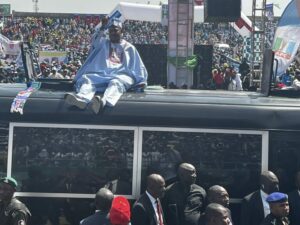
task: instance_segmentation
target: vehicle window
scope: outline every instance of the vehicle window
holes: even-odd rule
[[[7,167],[7,162],[8,144],[8,132],[9,128],[8,127],[8,123],[0,123],[0,177],[4,176],[6,175]]]
[[[114,193],[132,195],[133,151],[133,147],[134,131],[120,130],[113,130],[61,128],[29,127],[14,127],[12,161],[12,176],[16,178],[21,184],[20,190],[24,192],[74,193],[86,193],[93,194],[97,192],[98,188],[106,186],[111,189]]]
[[[25,203],[28,208],[30,209],[32,216],[30,219],[31,224],[60,224],[60,220],[65,222],[62,224],[78,224],[84,218],[94,213],[96,208],[95,209],[94,199],[76,199],[72,198],[68,199],[64,198],[40,198],[34,197],[36,198],[21,198],[21,201]]]
[[[145,176],[154,172],[161,174],[165,178],[168,185],[176,180],[176,167],[182,162],[188,162],[194,165],[197,170],[197,183],[206,189],[212,185],[218,184],[224,186],[229,192],[231,198],[240,198],[252,191],[257,187],[258,178],[260,173],[261,167],[262,135],[242,134],[206,133],[178,132],[152,131],[143,131],[143,138],[142,175],[142,190],[145,186]]]
[[[300,153],[299,148],[300,142],[299,138],[300,132],[290,132],[284,131],[286,132],[270,132],[269,165],[270,169],[275,172],[279,179],[280,183],[280,191],[287,193],[288,192],[295,188],[294,176],[296,172],[300,170]]]

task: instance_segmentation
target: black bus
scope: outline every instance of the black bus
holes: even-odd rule
[[[89,109],[81,110],[65,104],[64,97],[66,91],[72,91],[72,80],[40,80],[41,87],[30,95],[23,108],[23,114],[11,112],[11,107],[17,94],[27,89],[27,84],[0,84],[0,176],[14,176],[19,182],[17,195],[27,204],[33,214],[32,225],[50,224],[55,225],[70,224],[74,225],[94,211],[93,198],[97,190],[102,187],[107,187],[117,195],[123,195],[134,201],[145,189],[145,179],[148,174],[155,173],[161,174],[169,185],[176,180],[176,169],[181,162],[189,162],[197,168],[197,183],[206,189],[215,184],[223,185],[229,191],[233,219],[238,225],[240,202],[245,195],[259,188],[259,176],[262,170],[273,170],[279,178],[281,192],[288,192],[294,188],[293,175],[300,170],[300,118],[300,108],[299,93],[295,91],[277,91],[271,89],[272,81],[271,70],[273,62],[272,51],[265,58],[261,92],[239,92],[196,90],[169,90],[151,87],[140,93],[126,92],[114,108],[107,107],[97,116]],[[37,80],[36,60],[31,48],[24,43],[22,50],[26,81]]]
[[[207,189],[210,185],[218,184],[224,186],[229,192],[234,221],[238,219],[241,199],[247,194],[259,188],[259,176],[262,170],[272,170],[279,176],[281,191],[288,192],[294,188],[293,176],[300,168],[300,118],[300,102],[298,98],[290,98],[275,96],[266,96],[260,93],[217,91],[148,89],[140,93],[125,93],[114,108],[107,108],[96,116],[90,109],[82,110],[71,107],[64,102],[65,91],[54,88],[62,85],[71,89],[71,82],[57,80],[56,84],[47,84],[29,97],[24,107],[23,115],[10,112],[11,105],[16,95],[27,88],[25,84],[0,84],[0,174],[15,177],[19,183],[17,195],[25,201],[33,213],[33,224],[45,224],[50,221],[54,225],[66,220],[69,224],[76,224],[84,217],[93,212],[93,200],[95,192],[101,187],[109,187],[116,195],[123,195],[134,201],[145,189],[145,179],[147,175],[154,172],[163,175],[168,185],[176,180],[176,168],[180,162],[191,162],[197,169],[197,183]]]

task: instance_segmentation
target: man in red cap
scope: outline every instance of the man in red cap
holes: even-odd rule
[[[10,177],[5,177],[0,179],[0,224],[3,225],[24,225],[28,224],[28,220],[31,215],[30,212],[26,206],[21,202],[14,197],[14,194],[16,190],[17,186],[17,182],[14,178]]]
[[[125,197],[121,196],[117,196],[119,197],[115,197],[112,203],[112,206],[109,213],[109,218],[111,225],[126,225],[130,224],[130,215],[131,217],[130,209],[130,205],[128,201]]]

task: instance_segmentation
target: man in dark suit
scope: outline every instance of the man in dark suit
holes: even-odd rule
[[[240,225],[257,225],[261,223],[266,216],[270,213],[270,209],[269,204],[265,201],[268,196],[268,195],[279,190],[279,181],[277,177],[273,172],[269,171],[263,171],[260,177],[260,189],[250,194],[245,197],[244,198],[242,202],[241,212]]]
[[[291,225],[299,225],[300,223],[300,171],[298,171],[295,178],[296,186],[296,190],[293,191],[288,194],[288,199],[290,207],[290,212],[289,216],[290,222]]]
[[[205,208],[206,193],[204,189],[195,183],[197,175],[196,174],[196,170],[194,166],[188,163],[181,163],[178,169],[178,181],[168,186],[166,190],[166,194],[163,200],[163,203],[166,215],[166,220],[168,224],[173,225],[197,225],[201,214],[204,212]]]
[[[80,225],[100,225],[98,224],[105,225],[111,225],[110,221],[109,220],[108,214],[111,207],[114,196],[112,192],[108,189],[104,188],[102,188],[96,193],[95,200],[96,210],[95,214],[92,215],[84,219],[80,222]]]
[[[157,174],[152,174],[147,177],[147,188],[146,192],[142,195],[140,197],[135,203],[132,210],[131,225],[166,225],[164,218],[162,209],[161,204],[159,198],[163,197],[165,190],[165,182],[163,177]]]
[[[229,225],[231,224],[227,208],[219,204],[215,203],[211,203],[206,207],[205,212],[205,221],[204,225]]]
[[[227,191],[224,187],[218,185],[214,185],[210,187],[207,192],[207,202],[211,207],[207,207],[206,210],[210,210],[208,209],[212,208],[214,212],[215,211],[220,211],[220,207],[217,205],[220,205],[224,207],[227,211],[227,216],[229,219],[230,220],[229,225],[230,225],[234,224],[232,223],[231,212],[229,208],[229,195]],[[204,212],[202,215],[201,213],[200,219],[198,225],[206,225],[207,221],[206,222],[207,218]],[[210,216],[209,214],[208,217]]]
[[[212,203],[216,203],[221,205],[226,208],[228,212],[228,216],[230,220],[230,224],[234,224],[233,223],[231,215],[231,211],[229,208],[229,195],[227,191],[224,187],[217,185],[213,185],[208,189],[207,196],[207,200],[208,204]]]

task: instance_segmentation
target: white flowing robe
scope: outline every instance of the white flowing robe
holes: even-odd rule
[[[104,92],[103,98],[112,106],[114,106],[123,93],[129,89],[138,85],[142,84],[146,85],[148,74],[138,52],[134,46],[125,40],[121,39],[120,43],[115,44],[105,37],[103,31],[99,30],[93,35],[92,45],[87,59],[76,75],[74,79],[76,82],[75,86],[77,91],[78,96],[82,97],[89,102],[96,92]]]

